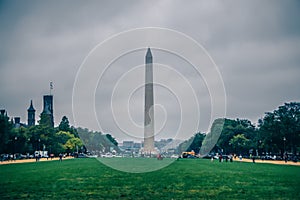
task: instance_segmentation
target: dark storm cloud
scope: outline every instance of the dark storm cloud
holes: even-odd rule
[[[32,98],[38,115],[42,109],[42,95],[49,93],[49,82],[54,81],[54,96],[55,120],[58,124],[63,115],[67,115],[72,123],[72,90],[77,71],[83,60],[92,48],[107,38],[119,32],[133,28],[151,26],[165,27],[177,30],[191,36],[198,42],[204,45],[220,69],[225,85],[228,99],[227,116],[250,118],[254,123],[266,111],[271,111],[284,102],[289,101],[300,101],[300,95],[298,91],[300,68],[300,26],[299,1],[191,1],[187,2],[179,1],[77,1],[1,1],[0,6],[0,107],[7,109],[11,116],[21,116],[24,123],[26,119],[26,111]],[[205,115],[211,111],[206,107],[208,95],[204,85],[194,87],[204,99],[200,103],[205,111]],[[191,71],[183,71],[189,80],[197,79]],[[205,122],[200,122],[200,130],[207,131],[204,127]],[[179,118],[170,115],[170,120],[175,122]],[[98,127],[89,127],[96,130]]]

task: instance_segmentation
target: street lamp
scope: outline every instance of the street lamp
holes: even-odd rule
[[[17,140],[18,139],[16,135],[14,139],[14,154],[16,153],[16,142],[17,142]],[[14,156],[15,156],[15,155]]]
[[[31,141],[29,137],[27,140],[27,148],[26,146],[27,152],[27,158],[29,158],[31,149],[31,146],[30,141]]]
[[[258,142],[257,154],[259,155],[260,149],[261,149],[261,145],[262,141],[260,139]],[[261,154],[261,153],[260,152],[260,154]]]
[[[285,148],[286,144],[285,146],[286,140],[285,136],[283,139],[284,143],[284,155],[286,151],[286,146]]]
[[[38,139],[38,151],[40,151],[40,139]]]

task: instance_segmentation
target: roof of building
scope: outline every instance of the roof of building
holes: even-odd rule
[[[33,106],[32,100],[31,99],[30,108],[29,106],[28,111],[35,111],[34,107]]]

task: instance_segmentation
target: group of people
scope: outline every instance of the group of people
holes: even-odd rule
[[[41,158],[42,157],[41,154],[39,154],[35,156],[36,162],[38,162]],[[59,161],[62,161],[63,155],[61,152],[59,155]],[[50,155],[51,161],[54,157],[54,154],[52,154]],[[48,161],[48,156],[47,159]]]
[[[233,156],[231,155],[223,155],[221,154],[217,156],[217,160],[218,158],[219,162],[224,162],[222,161],[229,162],[227,161],[233,162]],[[214,159],[213,155],[211,158],[211,161],[215,160]]]
[[[17,155],[15,154],[2,154],[0,155],[0,159],[1,163],[3,161],[15,161],[17,159]]]

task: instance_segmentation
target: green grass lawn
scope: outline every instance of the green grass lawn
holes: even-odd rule
[[[0,166],[0,199],[4,199],[8,198],[15,199],[23,198],[40,199],[155,199],[263,199],[300,199],[300,167],[296,166],[250,163],[243,163],[237,162],[229,163],[210,162],[210,160],[194,159],[181,159],[162,169],[157,171],[145,173],[128,173],[117,171],[102,164],[95,159],[84,158],[86,159],[77,159],[65,160],[61,163],[58,161],[3,165]],[[124,159],[125,163],[140,162],[140,160],[129,158],[113,158],[116,159]],[[160,161],[153,159],[153,162],[168,162],[167,160]]]

